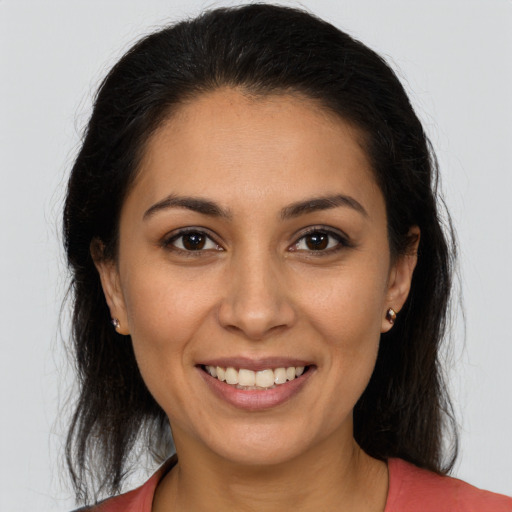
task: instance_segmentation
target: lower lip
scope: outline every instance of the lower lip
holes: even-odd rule
[[[251,411],[255,411],[269,409],[283,404],[299,393],[314,372],[314,368],[310,367],[303,375],[271,389],[261,390],[242,390],[219,380],[211,376],[206,372],[198,367],[201,376],[210,389],[220,398],[226,402],[240,409]]]

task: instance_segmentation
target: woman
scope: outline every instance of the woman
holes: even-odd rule
[[[268,5],[254,5],[231,9],[218,9],[150,35],[133,47],[110,72],[99,91],[87,133],[70,178],[64,217],[66,248],[73,275],[74,339],[81,392],[68,439],[68,461],[79,501],[119,493],[132,451],[139,441],[160,459],[170,456],[169,423],[176,452],[152,479],[136,491],[104,501],[95,510],[288,510],[512,510],[512,499],[482,491],[445,476],[456,455],[442,451],[443,429],[454,427],[438,364],[438,347],[443,335],[451,285],[453,249],[440,224],[436,195],[436,167],[426,137],[400,83],[384,61],[368,48],[326,23],[300,11]]]

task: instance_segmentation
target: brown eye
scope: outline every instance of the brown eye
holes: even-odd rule
[[[304,235],[289,249],[293,251],[328,253],[350,246],[345,239],[339,234],[335,232],[327,230],[312,230]]]
[[[320,232],[316,232],[305,237],[305,242],[308,249],[313,250],[322,250],[327,248],[329,243],[329,235],[325,233]]]
[[[189,233],[182,236],[182,244],[185,249],[190,251],[203,249],[206,243],[206,236],[199,233]]]
[[[195,251],[196,252],[212,250],[217,250],[221,252],[222,248],[212,240],[212,238],[205,233],[200,231],[185,231],[187,232],[182,232],[176,235],[164,242],[164,246],[170,249],[175,248],[182,251],[191,252]]]

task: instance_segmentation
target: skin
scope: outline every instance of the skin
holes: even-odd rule
[[[392,260],[388,243],[385,203],[355,128],[306,99],[288,94],[253,98],[239,90],[223,88],[201,96],[185,104],[154,134],[147,145],[139,174],[121,209],[118,259],[114,262],[95,258],[111,314],[120,321],[119,332],[131,335],[137,360],[147,387],[169,417],[180,462],[159,484],[153,505],[153,511],[284,510],[384,510],[388,480],[386,465],[366,455],[353,440],[352,409],[371,378],[381,334],[392,327],[385,315],[390,306],[398,312],[406,300],[416,260],[416,250]],[[300,391],[278,406],[256,411],[243,410],[221,400],[206,384],[197,364],[208,359],[235,356],[256,359],[268,357],[298,358],[311,364],[312,371]],[[340,194],[356,200],[362,210],[347,204],[304,212],[284,219],[283,210],[296,202]],[[156,205],[170,195],[210,200],[230,214],[226,218],[175,206]],[[203,250],[186,251],[177,230],[190,227],[209,236]],[[311,227],[328,241],[327,249],[311,250]]]

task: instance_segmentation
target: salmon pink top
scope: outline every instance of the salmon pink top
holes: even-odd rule
[[[389,477],[389,487],[386,505],[384,512],[512,512],[512,498],[478,489],[458,479],[446,476],[440,476],[431,472],[417,467],[400,459],[389,459],[388,463]],[[142,486],[125,494],[111,498],[91,508],[79,509],[84,512],[151,512],[153,498],[158,484],[163,477],[176,463],[176,459],[172,458]]]

